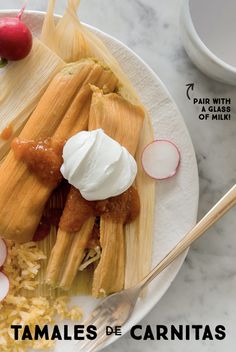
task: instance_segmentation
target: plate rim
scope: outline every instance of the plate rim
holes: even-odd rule
[[[81,23],[93,31],[101,34],[115,42],[125,49],[127,51],[138,59],[146,69],[160,85],[166,95],[171,101],[175,108],[178,113],[178,120],[180,120],[182,124],[189,141],[189,146],[191,146],[191,153],[194,158],[195,173],[194,182],[195,180],[196,199],[195,214],[192,214],[196,224],[198,212],[199,198],[199,177],[197,160],[195,151],[191,136],[181,112],[177,104],[166,86],[155,71],[137,54],[125,44],[123,42],[109,34],[93,26],[83,22]],[[153,299],[151,304],[147,308],[144,313],[142,313],[137,323],[149,314],[152,309],[153,309],[166,293],[179,273],[182,267],[190,247],[179,256],[179,263],[177,264],[175,272],[164,291],[158,298],[157,300]],[[130,320],[122,327],[122,335],[110,338],[104,346],[97,349],[97,351],[112,344],[114,342],[128,333],[132,326],[133,326],[132,319],[128,319]],[[47,13],[44,11],[30,10],[26,10],[25,13],[30,14],[43,16]],[[17,9],[7,9],[1,10],[0,8],[0,13],[15,14],[20,11]],[[55,13],[53,17],[58,19],[63,16]]]

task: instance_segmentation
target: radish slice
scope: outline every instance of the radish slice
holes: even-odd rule
[[[0,302],[6,297],[9,291],[10,285],[8,277],[4,274],[5,273],[0,272]]]
[[[0,267],[2,267],[5,262],[7,255],[7,246],[4,240],[0,239]]]
[[[180,163],[180,153],[176,145],[171,142],[167,140],[155,140],[146,146],[143,152],[142,157],[142,165],[145,172],[151,177],[158,180],[166,179],[171,177],[175,175],[177,171],[178,167]]]

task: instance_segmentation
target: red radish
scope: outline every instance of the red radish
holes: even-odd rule
[[[5,273],[0,272],[0,302],[6,297],[9,291],[10,285],[8,277],[4,274]]]
[[[5,262],[5,261],[7,257],[7,247],[6,242],[2,239],[0,239],[0,267],[2,267]]]
[[[146,146],[143,152],[142,157],[142,165],[145,172],[151,177],[158,180],[166,179],[171,177],[175,175],[177,171],[178,167],[180,163],[180,153],[176,145],[171,142],[167,140],[155,140]]]
[[[14,60],[12,61],[20,60],[26,57],[30,53],[32,46],[32,35],[28,27],[21,21],[21,17],[25,9],[26,3],[20,12],[17,17],[6,17],[0,18],[0,57],[4,60]]]

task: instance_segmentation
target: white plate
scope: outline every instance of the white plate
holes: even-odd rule
[[[139,94],[143,102],[149,111],[151,116],[155,132],[155,138],[170,139],[179,147],[181,154],[181,165],[177,174],[173,179],[157,182],[156,192],[157,196],[154,237],[153,260],[153,265],[159,262],[183,237],[186,232],[195,225],[197,213],[199,188],[198,183],[198,173],[194,149],[190,137],[180,113],[164,85],[153,71],[133,52],[123,44],[112,37],[92,27],[90,27],[105,43],[120,63],[122,67],[129,77]],[[187,253],[186,251],[150,285],[146,298],[138,303],[132,316],[128,322],[123,328],[123,334],[127,332],[132,326],[136,324],[149,312],[165,293],[180,269]],[[29,12],[24,15],[24,20],[36,35],[39,35],[44,17],[44,14],[39,12]],[[99,301],[87,297],[75,297],[72,301],[82,307],[86,316],[94,307]],[[54,350],[60,352],[72,350],[71,342],[61,341]],[[17,12],[7,10],[1,13],[0,16],[17,14]],[[114,341],[117,337],[109,340],[108,344]]]

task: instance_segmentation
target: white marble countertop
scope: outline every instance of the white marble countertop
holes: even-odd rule
[[[199,218],[230,188],[236,179],[235,159],[236,141],[236,88],[215,82],[201,73],[192,65],[183,48],[179,35],[179,13],[181,0],[82,0],[80,16],[83,21],[96,27],[118,38],[135,51],[140,57],[144,59],[163,81],[171,93],[184,117],[195,147],[199,167],[200,189]],[[106,352],[136,351],[183,352],[220,352],[224,350],[228,352],[235,351],[236,341],[235,327],[236,323],[236,268],[235,263],[236,241],[235,233],[236,225],[235,209],[229,213],[204,236],[191,247],[187,258],[178,276],[164,297],[148,316],[142,321],[142,325],[153,324],[173,325],[188,324],[208,324],[212,327],[219,324],[225,325],[227,329],[227,338],[222,341],[203,342],[199,341],[168,341],[140,342],[132,340],[128,334],[108,348]],[[215,121],[203,122],[198,119],[197,111],[193,104],[186,100],[186,83],[195,82],[195,95],[199,97],[228,97],[232,99],[232,114],[231,121]],[[23,2],[19,0],[0,0],[0,9],[13,8],[19,8]],[[27,9],[46,10],[47,0],[31,0]],[[67,0],[57,0],[57,12],[62,13]]]

